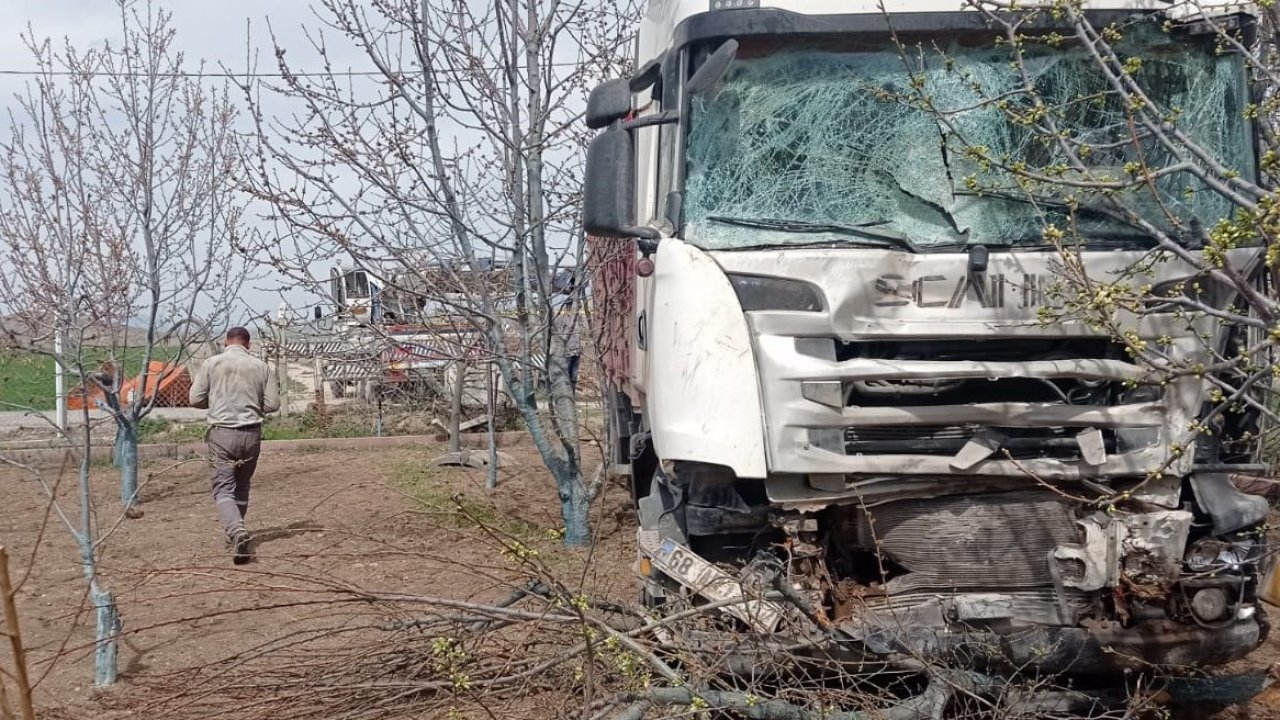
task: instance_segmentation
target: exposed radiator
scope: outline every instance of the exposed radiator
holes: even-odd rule
[[[1064,502],[1046,493],[1023,492],[902,501],[866,509],[857,519],[858,544],[868,548],[879,547],[883,554],[909,572],[890,580],[890,590],[929,589],[967,589],[1051,586],[1048,554],[1059,544],[1079,542],[1081,533]]]

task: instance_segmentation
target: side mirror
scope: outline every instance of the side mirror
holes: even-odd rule
[[[735,39],[729,39],[719,46],[702,64],[694,73],[686,85],[686,90],[692,94],[700,94],[706,91],[722,78],[735,58],[739,45]]]
[[[593,129],[601,129],[623,118],[631,112],[631,97],[630,82],[625,79],[615,79],[604,82],[593,89],[589,96],[585,117],[587,127]]]
[[[586,233],[591,236],[623,238],[636,237],[635,209],[634,148],[631,133],[625,129],[614,128],[604,131],[592,140],[587,151],[583,188],[583,226]]]

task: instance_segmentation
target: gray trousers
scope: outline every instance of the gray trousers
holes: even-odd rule
[[[261,446],[261,425],[234,428],[210,426],[206,439],[213,463],[212,492],[218,518],[228,536],[244,529],[244,519],[248,508],[251,480],[256,468]]]

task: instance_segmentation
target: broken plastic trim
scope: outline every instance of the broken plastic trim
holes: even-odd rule
[[[1213,535],[1219,536],[1259,524],[1266,518],[1268,506],[1266,499],[1256,495],[1248,495],[1238,490],[1231,481],[1229,475],[1218,473],[1196,473],[1191,476],[1191,484],[1198,505],[1209,515],[1213,522]]]

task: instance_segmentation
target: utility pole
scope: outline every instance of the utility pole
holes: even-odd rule
[[[313,409],[316,416],[322,425],[325,421],[325,408],[324,375],[323,370],[324,368],[323,359],[318,353],[313,359],[313,382],[314,398]]]
[[[66,372],[63,355],[64,350],[63,337],[63,329],[60,322],[55,330],[54,345],[55,377],[55,390],[56,424],[60,433],[65,433],[68,429],[67,395],[66,388]]]

